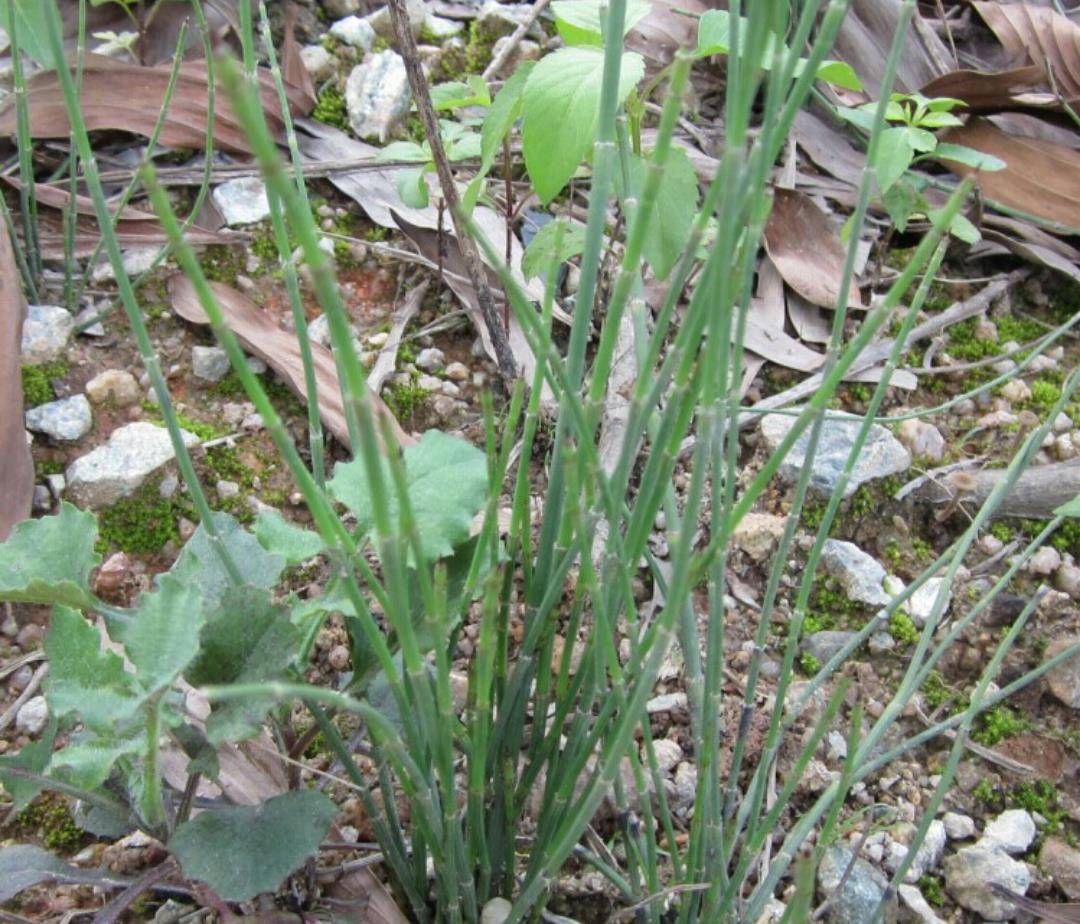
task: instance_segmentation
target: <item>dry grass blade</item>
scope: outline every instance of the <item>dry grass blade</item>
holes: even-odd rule
[[[149,137],[153,132],[166,97],[170,76],[169,67],[140,67],[90,53],[86,58],[83,76],[82,113],[89,131],[118,130]],[[190,62],[182,66],[170,106],[159,137],[160,143],[169,147],[201,150],[205,142],[208,110],[208,76],[205,62]],[[31,135],[35,138],[68,138],[70,131],[69,120],[56,72],[37,73],[28,81],[27,98]],[[250,154],[251,150],[228,101],[219,96],[215,109],[214,137],[218,149],[234,154]],[[279,112],[275,86],[269,73],[259,72],[260,90],[269,127],[279,137],[284,128]],[[16,107],[13,94],[0,107],[0,134],[16,133]],[[310,112],[311,104],[303,90],[287,86],[290,106],[296,115]]]
[[[1026,61],[1039,67],[1043,72],[1045,81],[1067,99],[1080,98],[1080,27],[1051,8],[1021,3],[1009,4],[980,0],[972,4],[977,11],[1005,48],[1017,61]]]
[[[775,191],[773,207],[765,228],[764,239],[767,252],[786,283],[813,304],[834,309],[838,300],[846,253],[836,230],[826,214],[804,193],[778,187]],[[851,286],[848,298],[848,307],[862,309],[866,308],[857,287]]]
[[[1074,903],[1056,904],[1038,901],[1020,895],[993,882],[990,889],[996,894],[1010,901],[1020,909],[1032,913],[1048,924],[1080,924],[1080,904]]]
[[[945,132],[943,138],[950,142],[967,146],[999,158],[1008,165],[1005,170],[979,174],[979,186],[986,197],[1014,210],[1068,228],[1080,228],[1080,153],[1045,141],[1006,134],[986,119],[972,118],[965,125]],[[973,173],[973,168],[947,160],[948,168],[962,177]]]
[[[210,283],[227,322],[245,349],[262,359],[299,395],[306,398],[305,380],[299,343],[294,333],[282,329],[254,303],[237,290],[220,283]],[[320,414],[326,427],[345,445],[349,444],[348,431],[335,362],[331,351],[313,342],[311,346],[318,387]],[[177,275],[169,281],[169,290],[174,310],[188,322],[207,325],[208,321],[191,283],[185,276]],[[371,399],[378,414],[389,419],[399,445],[410,445],[414,441],[400,426],[392,413],[377,395],[372,393]]]
[[[16,524],[30,515],[34,480],[34,472],[24,424],[23,395],[21,380],[21,336],[23,320],[23,298],[12,243],[5,225],[0,222],[0,461],[0,540],[5,539]]]

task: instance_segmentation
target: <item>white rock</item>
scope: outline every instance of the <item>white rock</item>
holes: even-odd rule
[[[76,460],[66,471],[69,494],[76,503],[84,507],[99,509],[135,492],[149,475],[175,457],[167,429],[147,422],[133,422],[115,430],[106,443]],[[197,437],[186,431],[181,431],[185,446],[195,446],[199,441]]]
[[[905,883],[914,884],[922,876],[936,867],[940,861],[946,845],[946,830],[943,822],[935,819],[929,826],[926,836],[916,852],[904,878]],[[906,857],[909,847],[890,840],[889,853],[885,861],[886,868],[891,872],[895,872]]]
[[[975,821],[969,816],[954,812],[946,812],[942,819],[948,838],[954,840],[966,840],[974,837],[976,832]]]
[[[461,21],[438,16],[427,11],[423,26],[423,32],[438,40],[448,38],[463,33],[465,26]],[[495,47],[492,48],[492,57],[496,54]]]
[[[124,271],[129,277],[138,276],[151,270],[156,264],[159,251],[159,247],[137,247],[123,251],[121,260]],[[111,262],[107,258],[94,266],[90,278],[96,283],[100,283],[114,280],[116,275]]]
[[[990,888],[990,884],[998,884],[1018,894],[1025,894],[1031,882],[1031,873],[1026,865],[1013,859],[1001,850],[976,845],[963,848],[943,861],[947,891],[962,907],[975,912],[988,921],[1012,920],[1016,915],[1013,904],[1006,899],[998,897]]]
[[[913,455],[937,462],[944,457],[946,446],[945,439],[936,426],[925,421],[917,419],[907,419],[900,424],[897,431],[897,438]]]
[[[335,57],[322,45],[308,45],[300,49],[300,57],[315,82],[319,84],[332,76],[336,65]]]
[[[1012,403],[1022,403],[1030,399],[1032,395],[1030,387],[1021,379],[1011,379],[1002,386],[1000,391],[1002,396]]]
[[[653,747],[658,766],[661,772],[669,772],[681,763],[684,757],[683,752],[678,743],[669,739],[664,738],[653,741]],[[647,767],[647,758],[646,749],[642,747],[642,761]]]
[[[939,592],[944,588],[944,605],[940,615],[943,616],[947,613],[951,604],[951,588],[947,587],[944,578],[937,577],[929,579],[913,593],[907,602],[907,610],[913,621],[920,629],[924,626],[931,613]]]
[[[131,373],[123,370],[107,369],[97,375],[87,383],[85,392],[89,400],[96,404],[112,403],[119,407],[124,407],[137,403],[140,397],[139,384]]]
[[[363,139],[384,142],[393,126],[408,113],[411,101],[411,94],[404,62],[400,55],[389,49],[371,56],[367,60],[353,69],[346,83],[345,95],[350,124],[357,136]]]
[[[380,331],[366,336],[366,341],[369,346],[374,349],[380,349],[385,346],[389,338],[389,333],[386,331]]]
[[[1073,422],[1069,416],[1063,412],[1060,412],[1055,419],[1052,426],[1055,433],[1063,433],[1072,429]]]
[[[887,575],[880,563],[853,543],[829,538],[823,546],[821,560],[828,573],[839,581],[846,595],[852,600],[876,607],[887,606],[892,596],[882,587]]]
[[[16,729],[21,732],[31,737],[37,736],[44,728],[48,719],[48,707],[44,696],[38,695],[27,700],[18,710],[15,720]]]
[[[370,51],[376,37],[375,31],[370,23],[365,19],[354,15],[350,15],[337,21],[331,26],[329,33],[333,38],[346,45],[359,49],[365,53]]]
[[[228,480],[219,480],[215,486],[215,490],[220,499],[229,499],[237,497],[240,492],[240,487],[238,483]]]
[[[48,403],[31,409],[25,413],[25,422],[27,429],[45,434],[57,441],[75,441],[80,439],[91,430],[93,421],[90,405],[85,395],[79,394]]]
[[[427,372],[436,372],[444,368],[445,364],[445,354],[438,348],[430,347],[422,350],[415,361],[418,368]]]
[[[230,227],[257,223],[267,218],[270,213],[265,184],[256,177],[242,177],[222,184],[213,190],[212,197],[226,224]]]
[[[911,913],[913,919],[921,924],[946,924],[946,922],[936,914],[918,888],[912,885],[903,884],[898,887],[898,892],[901,902]]]
[[[394,41],[394,30],[388,7],[384,6],[365,17],[376,34],[389,41]],[[426,3],[422,0],[405,0],[406,11],[414,38],[419,38],[429,13]]]
[[[1074,599],[1080,599],[1080,566],[1075,564],[1063,563],[1054,574],[1054,588],[1067,594]]]
[[[468,367],[464,364],[460,362],[453,362],[446,366],[445,375],[452,381],[459,383],[463,383],[469,380],[470,375]]]
[[[217,382],[226,376],[230,368],[229,357],[222,347],[197,345],[192,348],[192,370],[195,377],[206,381]]]
[[[780,516],[764,513],[748,513],[735,527],[732,537],[734,544],[755,561],[762,561],[771,555],[784,531],[786,520]]]
[[[1036,825],[1030,813],[1022,809],[1005,810],[987,826],[976,845],[990,849],[998,848],[1009,854],[1021,854],[1029,848],[1036,835]]]
[[[357,12],[360,8],[360,0],[323,0],[323,6],[329,16],[337,18],[346,16]]]
[[[74,320],[71,314],[62,307],[46,305],[29,305],[22,329],[21,356],[23,364],[36,364],[49,362],[60,358],[66,349],[74,328]]]
[[[1059,551],[1051,546],[1043,546],[1034,553],[1025,565],[1025,570],[1032,574],[1043,576],[1049,576],[1060,567],[1062,561]]]
[[[496,897],[491,899],[485,903],[481,913],[481,924],[503,924],[509,917],[512,906],[511,902],[504,898],[500,897]]]

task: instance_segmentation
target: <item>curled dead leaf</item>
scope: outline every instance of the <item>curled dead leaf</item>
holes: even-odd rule
[[[1046,87],[1054,89],[1066,99],[1080,99],[1080,27],[1050,7],[1024,3],[1004,3],[976,0],[972,5],[997,37],[1008,53],[1015,59],[1038,67],[1042,72]]]

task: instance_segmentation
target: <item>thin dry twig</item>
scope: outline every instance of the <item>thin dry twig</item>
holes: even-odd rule
[[[20,708],[35,695],[49,669],[48,663],[41,665],[35,672],[26,687],[15,701],[0,717],[0,731],[4,730],[15,718]]]
[[[490,80],[496,76],[513,54],[515,50],[533,25],[548,5],[549,0],[537,0],[532,7],[528,16],[510,36],[501,49],[482,74],[483,80]]]
[[[412,34],[404,0],[390,0],[389,7],[400,52],[405,64],[412,92],[436,166],[443,198],[450,212],[460,249],[492,343],[500,373],[508,381],[517,377],[517,369],[507,334],[496,311],[485,268],[476,245],[461,220],[458,193],[441,138],[438,121],[430,98],[427,79],[423,72],[415,40]]]

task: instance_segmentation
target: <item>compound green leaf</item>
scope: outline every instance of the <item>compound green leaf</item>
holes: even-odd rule
[[[93,515],[63,501],[57,515],[22,521],[14,529],[7,540],[0,545],[0,600],[41,604],[57,603],[79,608],[92,606],[93,598],[88,586],[89,573],[101,560],[94,550],[97,537],[97,521]]]
[[[546,56],[534,66],[526,81],[524,93],[523,152],[529,176],[542,203],[550,202],[563,188],[591,150],[596,138],[603,71],[603,53],[598,47],[566,47]],[[622,57],[618,95],[619,102],[624,101],[645,73],[643,59],[635,53],[625,52]]]
[[[451,554],[454,548],[467,539],[473,518],[485,502],[488,484],[487,461],[483,452],[465,441],[434,430],[424,434],[419,443],[406,447],[403,454],[407,490],[411,509],[418,528],[423,557],[429,561]],[[345,504],[356,516],[362,529],[371,531],[373,510],[372,497],[363,460],[359,459],[337,465],[328,487],[335,498]],[[399,522],[400,505],[387,463],[383,461],[383,480],[393,525]]]
[[[568,46],[583,45],[602,46],[603,42],[602,38],[606,4],[601,4],[600,0],[555,0],[551,5],[555,18],[556,29]],[[650,13],[652,8],[648,0],[628,0],[626,7],[623,34],[627,34],[633,27]]]
[[[585,229],[583,225],[560,218],[542,225],[524,252],[521,265],[522,273],[527,280],[548,271],[553,261],[560,263],[583,252],[585,244]]]
[[[147,693],[153,693],[170,686],[199,653],[199,636],[203,625],[202,598],[198,584],[180,582],[174,575],[166,574],[159,581],[155,591],[142,594],[138,607],[129,622],[114,622],[111,629],[113,637],[124,644],[127,655],[136,668],[136,677]]]
[[[270,799],[257,806],[239,806],[207,811],[178,827],[169,843],[170,850],[178,859],[186,875],[204,882],[226,901],[246,901],[261,893],[275,890],[285,878],[315,854],[329,830],[336,808],[328,797],[312,790],[296,790]]]
[[[50,711],[58,718],[75,713],[89,729],[108,734],[120,723],[131,717],[142,701],[133,676],[125,671],[122,659],[116,654],[101,650],[102,637],[77,611],[57,605],[53,611],[51,628],[44,641],[44,648],[50,663],[50,672],[44,683],[45,695]]]
[[[294,565],[320,554],[325,546],[318,533],[300,527],[284,519],[276,510],[265,510],[259,514],[254,526],[255,535],[261,546],[270,553],[282,557],[289,566]]]

